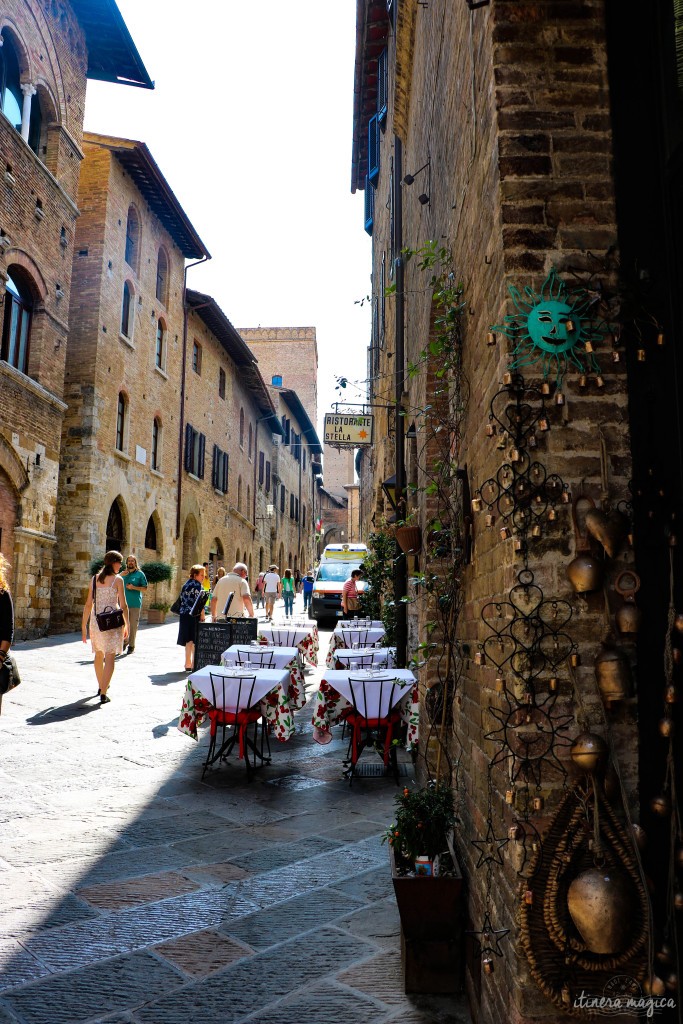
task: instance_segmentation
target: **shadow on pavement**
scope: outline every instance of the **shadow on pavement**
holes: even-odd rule
[[[59,722],[77,718],[89,713],[101,707],[98,696],[94,695],[60,707],[51,707],[39,712],[26,720],[27,724],[34,725],[50,724],[54,722]],[[91,705],[89,701],[97,701]]]
[[[190,673],[183,670],[171,672],[158,675],[149,675],[149,678],[153,685],[166,685],[187,677]]]

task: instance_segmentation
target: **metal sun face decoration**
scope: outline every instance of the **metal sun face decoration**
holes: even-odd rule
[[[596,302],[596,296],[583,289],[570,290],[552,268],[539,293],[529,286],[525,287],[523,294],[510,284],[509,291],[517,312],[506,316],[503,324],[490,327],[490,331],[502,333],[514,342],[509,369],[518,369],[540,363],[544,379],[554,375],[558,388],[562,383],[563,378],[571,364],[582,374],[592,371],[600,374],[600,367],[593,352],[593,346],[599,342],[606,332],[606,326],[595,321],[591,315],[591,309]]]

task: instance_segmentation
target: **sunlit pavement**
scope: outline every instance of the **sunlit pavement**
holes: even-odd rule
[[[273,760],[248,784],[244,767],[236,758],[200,781],[209,738],[203,728],[198,745],[176,730],[184,683],[183,650],[176,645],[177,618],[164,625],[140,628],[134,654],[118,658],[108,705],[100,706],[90,650],[74,634],[16,646],[23,684],[4,698],[0,722],[2,802],[0,809],[0,868],[4,888],[0,905],[0,1024],[73,1024],[91,1022],[155,1024],[229,1024],[248,1020],[260,1024],[390,1024],[461,1024],[468,1020],[462,1000],[404,996],[401,982],[399,925],[382,831],[391,819],[396,786],[392,777],[359,778],[351,788],[340,772],[346,744],[339,737],[325,747],[312,742],[310,706],[297,714],[297,734],[288,744],[272,744]],[[307,673],[307,693],[312,697],[320,679],[330,634],[321,632],[320,668]]]

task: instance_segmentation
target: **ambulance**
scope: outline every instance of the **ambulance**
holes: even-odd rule
[[[314,580],[310,609],[310,615],[319,623],[325,620],[340,619],[343,615],[341,596],[343,586],[353,570],[360,568],[368,552],[367,545],[359,543],[348,543],[346,544],[330,544],[325,547]],[[357,588],[360,593],[368,589],[367,581],[357,580]]]

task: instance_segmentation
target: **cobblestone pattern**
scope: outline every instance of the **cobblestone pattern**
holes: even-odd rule
[[[165,1024],[296,1021],[382,1024],[399,1009],[415,1014],[415,1004],[402,993],[398,921],[381,830],[391,817],[396,789],[392,779],[359,780],[352,790],[340,780],[293,792],[266,782],[294,774],[316,781],[319,767],[340,764],[346,745],[338,737],[325,749],[313,744],[307,711],[300,712],[296,737],[274,752],[273,762],[248,783],[242,765],[231,765],[200,782],[207,735],[196,746],[175,729],[184,680],[176,671],[175,625],[140,628],[135,658],[119,658],[107,707],[92,704],[94,672],[78,640],[70,636],[17,646],[24,683],[3,701],[0,735],[6,755],[0,773],[4,795],[0,816],[0,864],[6,893],[0,915],[0,1024]],[[334,979],[385,956],[392,972],[374,992],[366,974],[355,974],[340,986]],[[316,690],[321,673],[309,672],[306,686]],[[431,1024],[438,1018],[418,1012],[418,1024]],[[453,999],[447,1004],[455,1015],[463,1008]]]

